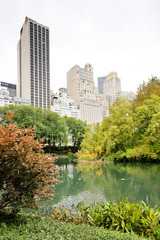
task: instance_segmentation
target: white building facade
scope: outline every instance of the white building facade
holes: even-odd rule
[[[98,89],[95,85],[94,83],[93,76],[93,69],[91,65],[87,63],[84,68],[82,68],[77,65],[76,65],[69,70],[67,74],[67,83],[68,95],[77,103],[78,107],[80,110],[80,119],[87,122],[87,124],[100,123],[102,122],[103,118],[103,106],[102,101],[103,97],[102,94],[99,94]]]
[[[9,94],[9,90],[7,90],[7,87],[4,87],[0,86],[0,107],[2,107],[10,105],[30,105],[30,103],[29,99],[27,99],[16,97],[10,97]]]
[[[12,97],[9,96],[9,90],[8,92],[7,87],[4,87],[0,86],[0,107],[2,107],[12,104]]]
[[[133,101],[135,97],[135,93],[131,91],[129,92],[125,91],[121,91],[121,97],[126,98],[130,101]]]
[[[12,97],[16,97],[16,84],[9,83],[0,81],[0,86],[5,87],[6,87],[9,92],[9,96]]]
[[[51,110],[54,112],[58,113],[61,117],[64,116],[73,117],[77,119],[80,119],[80,110],[79,110],[77,105],[75,101],[67,94],[67,89],[65,88],[60,88],[58,94],[52,94],[51,99]]]
[[[119,78],[117,73],[116,72],[112,72],[110,73],[106,76],[106,80],[104,82],[104,94],[106,97],[106,99],[108,102],[109,107],[111,107],[114,102],[117,99],[115,98],[120,98],[121,96],[121,80]]]

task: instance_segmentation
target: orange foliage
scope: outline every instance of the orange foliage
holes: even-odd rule
[[[133,102],[133,108],[135,109],[137,107],[142,105],[144,101],[144,100],[149,99],[152,94],[154,94],[160,96],[160,84],[158,80],[156,79],[157,80],[152,79],[154,80],[150,80],[150,82],[146,84],[143,84],[138,90],[134,101]]]
[[[40,199],[43,200],[50,200],[53,195],[52,193],[56,184],[60,182],[58,179],[59,177],[59,168],[54,163],[55,158],[48,154],[44,154],[42,148],[41,141],[35,140],[35,136],[36,132],[33,128],[19,129],[14,123],[10,124],[4,126],[0,125],[0,189],[3,193],[0,199],[0,209],[4,208],[5,206],[9,206],[15,209],[22,207],[37,207],[36,200]],[[5,117],[9,122],[13,118],[13,114],[9,111]]]

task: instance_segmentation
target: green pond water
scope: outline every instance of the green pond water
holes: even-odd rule
[[[56,186],[56,194],[51,202],[42,202],[39,204],[43,207],[43,211],[47,211],[50,212],[53,205],[57,206],[62,205],[66,208],[70,208],[74,204],[75,206],[80,202],[84,201],[88,203],[93,203],[96,201],[104,201],[104,202],[112,200],[117,203],[121,201],[122,199],[127,197],[129,201],[137,202],[142,200],[146,202],[148,201],[153,208],[156,204],[160,210],[160,165],[156,164],[116,164],[110,163],[106,164],[92,163],[83,163],[73,164],[67,163],[69,164],[58,164],[62,167],[61,174],[62,178],[61,179],[62,183]]]

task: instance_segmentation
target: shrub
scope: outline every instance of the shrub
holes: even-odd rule
[[[53,210],[52,217],[62,220],[70,222],[79,223],[84,223],[100,227],[106,228],[123,232],[133,232],[141,236],[151,237],[154,239],[160,239],[160,213],[157,208],[151,209],[149,205],[145,204],[144,202],[134,203],[130,202],[126,199],[121,202],[122,203],[116,204],[111,201],[106,203],[100,202],[96,203],[92,206],[82,203],[78,205],[78,211],[74,212],[70,210],[64,210],[61,208]]]
[[[0,197],[0,209],[10,206],[16,213],[20,207],[37,207],[36,200],[41,199],[47,200],[51,199],[52,194],[54,187],[59,181],[58,179],[59,175],[59,169],[54,163],[55,158],[48,154],[44,154],[41,143],[43,141],[35,140],[35,136],[36,134],[33,128],[19,129],[14,123],[10,124],[0,125],[0,190],[2,191]],[[14,117],[12,113],[8,111],[7,115],[5,116],[8,121]]]

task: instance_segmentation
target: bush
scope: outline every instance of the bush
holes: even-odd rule
[[[107,228],[125,233],[126,232],[133,232],[141,236],[151,237],[154,239],[160,239],[160,213],[157,208],[151,209],[149,205],[147,205],[143,202],[137,203],[128,202],[128,200],[123,200],[120,204],[116,204],[111,201],[107,203],[100,202],[95,204],[91,208],[90,205],[82,203],[82,204],[78,206],[78,212],[73,212],[70,210],[64,210],[61,208],[53,210],[52,218],[56,218],[62,220],[79,224],[80,223],[84,223],[100,227]]]
[[[36,200],[50,200],[53,194],[54,186],[60,181],[58,180],[59,174],[59,169],[54,163],[55,158],[48,154],[44,154],[42,148],[41,141],[35,139],[36,134],[33,128],[20,129],[13,123],[11,124],[5,124],[4,126],[0,125],[0,192],[1,190],[0,199],[0,209],[7,207],[11,207],[15,213],[22,207],[37,207]],[[14,117],[12,113],[8,111],[8,114],[5,116],[8,121]]]

